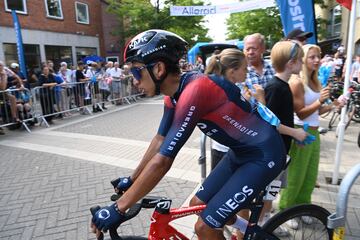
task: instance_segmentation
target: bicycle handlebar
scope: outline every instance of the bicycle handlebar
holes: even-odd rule
[[[142,208],[150,209],[151,208],[155,208],[158,202],[165,198],[161,197],[151,196],[147,196],[141,200],[141,202],[135,204],[124,214],[125,218],[124,222],[125,222],[133,218],[138,215]],[[120,237],[117,232],[117,228],[121,225],[120,224],[116,226],[113,226],[115,227],[109,229],[109,233],[112,240],[122,240],[124,239]],[[98,204],[97,206],[91,207],[90,210],[91,214],[94,216],[97,211],[101,208]],[[122,195],[123,194],[113,194],[110,199],[114,201],[118,200]],[[98,240],[103,240],[105,235],[101,232],[97,239]]]

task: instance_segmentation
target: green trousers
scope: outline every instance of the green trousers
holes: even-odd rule
[[[289,154],[291,158],[291,161],[288,167],[288,186],[281,191],[280,198],[279,206],[280,210],[282,210],[295,205],[302,204],[311,203],[311,196],[315,186],[317,178],[320,155],[320,139],[319,135],[318,130],[309,129],[309,133],[315,136],[316,140],[312,143],[308,145],[304,146],[299,146],[293,142],[290,149]]]

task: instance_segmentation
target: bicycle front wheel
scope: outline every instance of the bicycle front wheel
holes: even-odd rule
[[[327,218],[330,214],[327,210],[319,206],[311,204],[306,204],[302,205],[295,206],[280,212],[267,221],[262,228],[263,231],[269,234],[272,234],[276,239],[313,240],[331,240],[332,238],[333,230],[328,228],[327,227]],[[294,220],[297,224],[297,226],[294,225]]]

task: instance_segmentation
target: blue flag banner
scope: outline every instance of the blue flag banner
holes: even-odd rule
[[[313,0],[277,0],[278,5],[280,10],[282,24],[283,26],[284,34],[286,37],[288,33],[297,28],[299,28],[305,32],[312,32],[313,36],[307,39],[307,43],[317,44],[315,15],[314,14],[314,5]]]
[[[18,18],[16,14],[15,10],[12,10],[12,16],[14,24],[14,28],[16,35],[17,41],[17,47],[18,59],[21,73],[23,74],[25,78],[27,78],[27,74],[26,70],[25,61],[24,55],[22,38],[21,31],[20,22],[19,24]]]

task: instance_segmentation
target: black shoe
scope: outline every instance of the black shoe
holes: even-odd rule
[[[102,107],[102,109],[107,110],[107,109],[104,104]]]
[[[100,107],[97,106],[96,110],[99,112],[101,112],[102,111]]]
[[[99,111],[98,108],[93,108],[93,113],[95,113]]]

